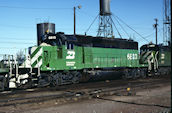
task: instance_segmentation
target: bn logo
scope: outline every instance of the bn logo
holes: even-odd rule
[[[75,51],[67,51],[67,54],[66,59],[75,59]]]

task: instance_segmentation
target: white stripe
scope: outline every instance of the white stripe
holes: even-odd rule
[[[42,64],[42,58],[36,65],[35,67],[40,67]]]
[[[147,57],[149,56],[147,55],[151,53],[151,51],[148,52],[143,56],[144,58]]]
[[[31,60],[31,64],[33,64],[37,59],[38,61],[38,57],[42,55],[42,47],[35,55]]]
[[[148,61],[152,62],[152,64],[154,60],[153,53],[151,53],[151,55],[147,57]]]
[[[31,50],[31,54],[38,48],[36,47],[32,47]]]

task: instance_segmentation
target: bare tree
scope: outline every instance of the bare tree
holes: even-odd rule
[[[16,56],[17,55],[16,61],[17,60],[19,65],[23,63],[25,59],[24,51],[20,50],[21,51],[17,52]]]

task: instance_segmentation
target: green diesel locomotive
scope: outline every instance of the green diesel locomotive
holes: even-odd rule
[[[95,37],[83,35],[67,35],[61,32],[55,33],[55,29],[54,24],[46,23],[42,23],[37,25],[38,31],[38,45],[29,48],[29,55],[21,65],[19,65],[18,61],[12,62],[12,60],[8,60],[7,66],[1,66],[0,73],[0,87],[2,91],[6,88],[26,88],[36,86],[44,86],[51,85],[53,86],[66,84],[77,83],[81,81],[87,81],[90,76],[95,76],[102,72],[108,72],[112,71],[121,73],[121,77],[126,78],[136,78],[149,76],[156,75],[169,74],[171,71],[171,56],[170,47],[166,46],[151,44],[143,45],[140,49],[140,54],[138,48],[138,42],[131,40],[115,38],[111,38]],[[1,61],[2,65],[4,60]],[[112,76],[116,76],[115,74]]]

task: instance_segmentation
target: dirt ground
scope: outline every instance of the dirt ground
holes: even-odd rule
[[[44,104],[44,107],[40,106],[41,107],[36,107],[33,109],[26,109],[28,110],[20,109],[20,107],[10,107],[12,108],[5,111],[2,111],[0,107],[0,113],[11,112],[15,112],[20,113],[18,112],[29,113],[169,113],[171,105],[171,83],[162,86],[149,89],[145,89],[137,91],[135,96],[117,96],[101,97],[93,99],[81,101],[79,103],[78,101],[70,103],[60,105],[56,105],[56,103],[52,104],[50,105],[52,106],[45,106]]]

